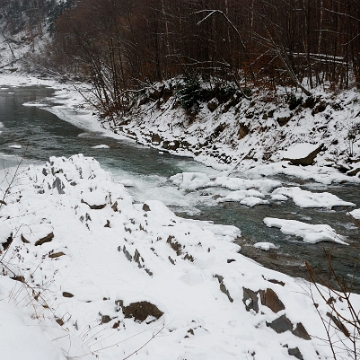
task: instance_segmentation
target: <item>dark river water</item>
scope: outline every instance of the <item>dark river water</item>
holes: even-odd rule
[[[360,259],[360,250],[354,250],[353,246],[326,243],[308,244],[296,237],[282,234],[278,229],[266,227],[263,223],[264,217],[272,217],[297,220],[314,224],[327,224],[333,227],[339,234],[348,236],[348,242],[352,245],[359,246],[359,231],[344,209],[339,208],[334,211],[319,209],[304,209],[296,206],[291,200],[281,203],[273,202],[269,205],[263,205],[250,208],[235,202],[217,204],[204,190],[187,193],[181,193],[168,179],[175,174],[188,171],[203,172],[210,174],[216,174],[215,170],[210,169],[189,158],[179,157],[133,143],[126,140],[119,140],[81,129],[36,106],[22,106],[28,102],[44,102],[45,97],[50,105],[53,90],[45,87],[3,87],[0,91],[0,160],[4,166],[14,165],[20,158],[33,163],[48,161],[50,156],[69,156],[79,153],[94,157],[106,169],[112,172],[115,179],[123,182],[137,201],[144,201],[149,198],[156,198],[163,201],[179,215],[223,224],[234,225],[240,228],[243,236],[238,242],[242,245],[241,253],[254,259],[268,267],[293,275],[307,278],[306,261],[325,279],[328,275],[328,267],[324,251],[332,256],[332,263],[338,274],[348,282],[354,281],[354,291],[360,292],[360,273],[354,266]],[[359,185],[334,185],[325,187],[322,191],[331,192],[344,200],[353,202],[360,208]],[[267,251],[256,249],[251,245],[260,241],[272,242],[280,247]],[[285,184],[297,182],[295,178],[276,177]],[[109,149],[97,149],[93,146],[106,144]],[[298,181],[302,188],[307,189],[309,184]]]

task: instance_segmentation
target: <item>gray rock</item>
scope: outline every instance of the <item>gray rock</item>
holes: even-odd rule
[[[52,188],[57,190],[59,194],[65,194],[64,189],[65,187],[62,181],[57,177],[56,178],[53,183],[52,186]]]
[[[270,323],[266,322],[266,325],[271,328],[278,333],[282,333],[286,331],[293,331],[293,325],[291,321],[284,315],[281,316]]]
[[[219,281],[220,287],[220,291],[224,293],[228,298],[230,302],[232,302],[234,301],[229,292],[224,283],[223,284],[224,277],[220,275],[214,275],[215,278]]]
[[[288,354],[295,357],[300,360],[304,360],[304,359],[298,347],[294,348],[289,348],[288,350]]]
[[[259,312],[259,303],[258,292],[255,292],[249,289],[243,287],[243,302],[245,305],[247,311],[253,310],[254,311],[257,313]]]
[[[296,325],[295,329],[294,330],[294,326],[290,320],[284,315],[281,316],[270,323],[266,322],[266,325],[271,328],[278,333],[282,333],[286,331],[290,331],[291,332],[296,336],[301,338],[305,340],[310,340],[311,338],[301,322]]]

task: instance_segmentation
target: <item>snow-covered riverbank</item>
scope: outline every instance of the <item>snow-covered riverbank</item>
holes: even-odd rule
[[[191,109],[187,111],[180,106],[181,100],[176,89],[177,80],[171,80],[166,83],[156,84],[149,88],[136,98],[128,114],[118,119],[115,128],[118,132],[124,133],[140,142],[167,149],[180,154],[192,154],[197,160],[212,166],[225,167],[237,164],[239,168],[248,169],[261,164],[277,163],[286,158],[286,151],[297,144],[310,143],[318,153],[314,163],[319,167],[333,167],[351,176],[359,175],[357,160],[360,153],[360,93],[355,90],[347,90],[337,94],[314,88],[312,97],[307,97],[296,89],[286,88],[278,88],[276,92],[256,88],[249,97],[237,92],[232,96],[222,99],[221,89],[211,88],[209,84],[202,84],[202,90],[210,100],[197,101],[196,110]],[[228,88],[224,87],[223,92]]]
[[[179,218],[160,202],[156,201],[135,204],[122,185],[114,183],[109,174],[103,171],[95,160],[74,155],[71,159],[53,158],[43,167],[31,167],[19,173],[1,209],[2,261],[4,274],[21,281],[9,281],[7,277],[0,277],[2,300],[0,305],[7,314],[2,316],[1,330],[9,329],[6,339],[9,359],[23,359],[24,350],[42,359],[63,359],[77,356],[91,359],[92,353],[100,358],[122,359],[136,351],[138,359],[288,359],[290,354],[302,354],[304,359],[324,359],[332,353],[324,344],[325,332],[317,311],[325,316],[326,306],[305,280],[292,278],[265,268],[239,254],[239,246],[232,242],[241,234],[237,228]],[[19,347],[8,345],[15,343],[19,333],[26,333],[31,325],[37,330]],[[354,306],[360,306],[360,297],[353,295]],[[14,240],[5,251],[9,237]],[[313,301],[320,304],[316,310]]]

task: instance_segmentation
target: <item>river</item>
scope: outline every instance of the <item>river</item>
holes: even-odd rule
[[[304,221],[314,224],[329,224],[339,233],[348,237],[349,244],[357,245],[359,237],[358,228],[354,225],[344,209],[333,211],[311,208],[304,209],[297,206],[291,201],[258,206],[250,208],[235,202],[218,203],[204,189],[188,193],[180,191],[169,179],[173,175],[188,171],[216,175],[217,171],[201,164],[190,158],[176,156],[137,144],[129,140],[120,140],[97,133],[86,131],[60,119],[50,112],[36,106],[23,106],[24,103],[41,102],[46,98],[49,106],[57,105],[50,101],[55,90],[43,86],[23,87],[4,87],[0,88],[0,152],[3,166],[13,166],[20,158],[26,163],[42,163],[48,160],[50,156],[69,156],[79,153],[93,157],[100,162],[103,168],[111,172],[116,180],[124,183],[135,200],[140,202],[149,199],[160,199],[179,215],[222,224],[234,225],[240,228],[243,236],[239,241],[242,247],[241,252],[266,266],[292,275],[307,278],[307,272],[304,262],[308,261],[322,276],[327,276],[327,264],[323,249],[332,254],[334,269],[345,278],[351,280],[355,273],[354,290],[360,292],[360,277],[354,270],[354,264],[360,260],[359,251],[354,251],[353,247],[328,243],[308,244],[295,237],[282,234],[278,229],[266,227],[262,222],[266,216]],[[277,177],[283,184],[298,183],[302,188],[314,191],[327,191],[360,207],[359,185],[337,185],[314,187],[312,183],[286,177]],[[275,243],[280,248],[267,251],[254,248],[253,244],[260,241],[266,241]],[[107,145],[102,148],[95,148],[99,145]]]

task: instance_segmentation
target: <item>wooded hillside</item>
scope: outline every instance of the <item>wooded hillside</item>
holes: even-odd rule
[[[274,89],[279,85],[293,85],[301,87],[308,96],[312,88],[321,85],[334,89],[360,86],[360,2],[355,0],[141,0],[79,0],[57,20],[52,44],[48,51],[48,62],[44,65],[53,67],[61,73],[72,73],[90,80],[96,89],[99,102],[110,104],[112,109],[121,109],[124,90],[139,88],[144,84],[179,76],[191,77],[198,76],[206,80],[217,78],[234,82],[239,86],[267,86]]]

